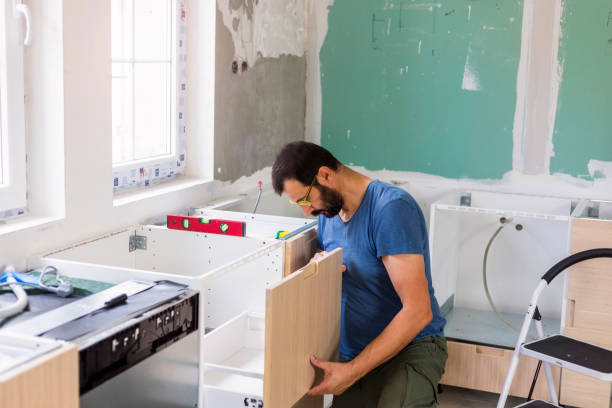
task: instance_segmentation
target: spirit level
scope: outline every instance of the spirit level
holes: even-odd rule
[[[246,226],[245,222],[228,220],[214,219],[209,219],[198,217],[175,215],[168,215],[167,220],[167,228],[174,229],[198,232],[237,236],[245,236],[246,230]]]

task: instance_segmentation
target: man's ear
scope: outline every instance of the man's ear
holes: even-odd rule
[[[317,182],[321,185],[325,187],[333,187],[335,179],[336,172],[330,168],[326,166],[321,166],[318,171],[317,176]]]

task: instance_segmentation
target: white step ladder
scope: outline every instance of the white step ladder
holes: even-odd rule
[[[551,371],[550,365],[555,365],[605,381],[612,381],[612,350],[600,347],[561,335],[555,335],[544,338],[540,315],[536,304],[543,289],[547,287],[554,278],[569,267],[582,261],[594,258],[608,257],[612,258],[612,248],[601,248],[579,252],[564,259],[556,264],[543,275],[542,279],[533,294],[519,335],[510,366],[498,403],[496,408],[504,408],[521,354],[535,358],[543,362],[551,403],[538,400],[529,401],[516,407],[536,408],[559,407]],[[532,320],[536,320],[536,328],[539,339],[529,343],[524,343]]]
[[[550,403],[539,400],[533,400],[517,406],[515,408],[523,407],[540,408],[558,407],[558,405],[554,405]]]

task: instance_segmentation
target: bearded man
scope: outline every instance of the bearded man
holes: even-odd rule
[[[324,252],[343,247],[343,268],[339,362],[323,361],[311,355],[311,364],[325,371],[323,380],[308,392],[313,395],[334,394],[333,408],[384,407],[437,407],[437,387],[446,363],[447,351],[443,330],[445,324],[432,288],[427,230],[423,215],[415,200],[404,190],[378,180],[374,180],[343,165],[330,152],[318,145],[306,142],[295,142],[287,145],[277,155],[272,171],[273,186],[276,193],[285,195],[292,203],[300,206],[305,215],[318,215],[318,248]]]

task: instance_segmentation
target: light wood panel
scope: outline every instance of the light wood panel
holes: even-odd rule
[[[568,284],[568,292],[567,297],[575,302],[575,307],[577,311],[590,311],[607,314],[612,317],[612,294],[609,289],[612,288],[612,257],[605,259],[601,259],[602,263],[598,267],[588,266],[588,261],[582,262],[572,267],[569,273],[570,277]],[[612,318],[603,321],[612,322]]]
[[[603,347],[612,348],[612,258],[601,258],[584,261],[570,268],[568,286],[565,335]],[[605,382],[565,369],[562,373],[560,400],[562,404],[580,407],[608,408],[610,403],[611,387],[609,382]],[[572,238],[572,253],[595,248],[612,247],[612,221],[592,219],[573,219]]]
[[[610,382],[601,381],[588,376],[564,369],[562,376],[562,385],[561,394],[562,404],[579,407],[598,408],[609,408],[611,388]],[[612,348],[612,337],[604,330],[598,330],[566,327],[565,335],[603,347]]]
[[[0,408],[79,408],[78,352],[75,346],[67,344],[61,348],[48,353],[0,376]]]
[[[591,343],[605,348],[612,349],[612,336],[605,330],[577,328],[566,327],[565,331],[565,335],[573,338]]]
[[[610,408],[610,383],[601,381],[588,376],[583,375],[570,370],[564,369],[562,379],[561,404],[575,407],[594,408]]]
[[[601,381],[587,375],[577,373],[570,370],[563,370],[562,385],[562,404],[579,407],[608,408],[610,405],[610,383],[606,381]],[[567,336],[594,344],[603,347],[612,348],[612,337],[604,330],[597,330],[580,328],[566,327],[565,332]]]
[[[512,358],[513,350],[490,347],[452,341],[448,341],[448,358],[444,374],[440,382],[442,384],[497,393],[501,392]],[[521,356],[516,374],[510,391],[510,395],[523,397],[527,396],[537,365],[537,360],[525,356]],[[549,396],[543,369],[541,369],[534,392],[534,398],[549,400]],[[560,372],[559,367],[552,367],[553,377],[558,391]]]
[[[572,226],[572,254],[583,250],[606,247],[612,247],[612,221],[607,220],[589,219],[573,219]],[[595,263],[599,261],[603,261],[603,259],[598,260],[592,260],[586,261],[580,264],[585,264],[590,262]]]
[[[577,302],[574,310],[573,321],[573,328],[594,329],[602,328],[602,322],[607,322],[608,325],[612,324],[612,314],[606,313],[600,313],[595,311],[581,310],[578,306]]]
[[[601,381],[588,376],[564,369],[562,374],[561,393],[561,404],[568,405],[579,407],[598,408],[608,408],[610,404],[611,388],[610,382]],[[610,335],[610,328],[606,327],[598,329],[591,329],[580,327],[566,327],[565,334],[570,337],[603,347],[612,349],[612,335]]]
[[[285,242],[285,251],[283,276],[287,276],[292,273],[305,266],[310,260],[316,251],[317,245],[317,228],[312,228],[296,236],[291,238]]]
[[[319,261],[307,265],[267,290],[266,297],[266,326],[264,380],[264,407],[269,408],[284,408],[291,407],[302,398],[315,382],[315,371],[309,361],[310,354],[324,360],[332,360],[337,357],[340,329],[340,311],[342,276],[341,272],[342,250],[337,248]],[[322,397],[302,399],[299,404],[310,403],[314,406],[322,407]]]

